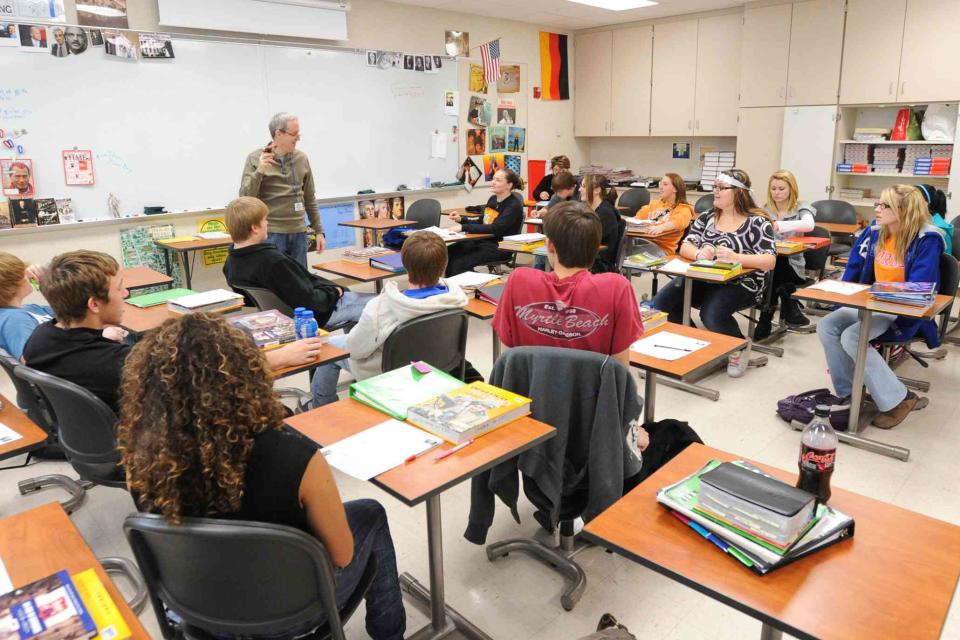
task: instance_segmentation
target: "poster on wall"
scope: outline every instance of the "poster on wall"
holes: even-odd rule
[[[484,177],[487,182],[492,181],[494,174],[505,166],[504,154],[500,153],[501,154],[491,154],[483,156],[484,170]]]
[[[88,26],[121,29],[129,29],[127,14],[127,0],[76,0],[76,7],[78,20],[81,25]]]
[[[447,55],[452,56],[465,56],[469,55],[469,33],[465,31],[453,30],[445,30],[445,50]]]
[[[489,128],[490,138],[489,150],[492,152],[505,151],[507,146],[506,142],[507,138],[507,127],[501,126],[493,126]]]
[[[486,130],[482,129],[467,129],[466,146],[466,155],[481,155],[486,153]]]
[[[95,184],[92,150],[62,150],[62,158],[65,181],[66,185],[71,186],[89,186]]]
[[[65,16],[63,0],[15,0],[17,15],[22,18],[38,19],[59,22],[65,22]],[[6,2],[5,5],[11,4],[11,2]]]
[[[24,158],[7,159],[0,159],[0,173],[2,173],[2,186],[3,194],[7,196],[17,196],[26,198],[34,196],[36,192],[32,160]]]
[[[479,93],[487,93],[487,85],[482,65],[470,64],[469,73],[469,83],[468,85],[469,91]]]
[[[520,89],[520,65],[501,65],[501,69],[500,76],[497,83],[497,89],[498,93],[519,93]]]
[[[444,115],[457,116],[459,112],[459,92],[455,90],[446,90],[444,94]]]
[[[212,218],[202,219],[197,221],[197,229],[198,233],[209,233],[213,232],[228,233],[223,216]],[[224,246],[203,250],[203,264],[207,266],[221,264],[225,263],[230,247]]]
[[[509,127],[508,135],[507,148],[508,151],[517,153],[521,153],[525,152],[525,128],[521,127]]]

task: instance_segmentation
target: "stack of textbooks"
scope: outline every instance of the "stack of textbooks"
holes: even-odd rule
[[[919,157],[915,159],[913,166],[913,174],[920,176],[928,175],[933,176],[948,176],[950,172],[951,162],[950,158]]]
[[[800,252],[805,249],[804,243],[786,239],[784,240],[779,240],[775,242],[775,246],[778,251],[788,254]]]
[[[0,596],[0,640],[97,638],[113,640],[125,640],[131,637],[131,631],[93,568],[71,576],[65,571],[58,572]]]
[[[370,258],[369,262],[371,267],[393,273],[401,273],[405,272],[405,267],[403,266],[401,253],[397,252]]]
[[[889,140],[891,133],[891,129],[887,128],[879,128],[857,127],[854,131],[854,140],[861,142],[880,142]]]
[[[395,253],[395,252],[384,247],[375,247],[355,248],[349,248],[344,250],[342,254],[342,261],[351,263],[366,265],[373,258]]]
[[[516,235],[504,236],[503,240],[497,245],[499,249],[511,251],[522,251],[529,252],[544,245],[546,237],[543,233],[526,233]]]
[[[213,313],[238,309],[243,306],[243,296],[232,291],[221,289],[215,289],[210,291],[179,297],[168,301],[168,308],[171,312],[182,314],[201,312]]]
[[[900,173],[903,160],[903,147],[892,146],[884,146],[875,148],[873,154],[872,167],[872,171],[876,173]]]
[[[644,331],[646,332],[667,323],[668,319],[668,314],[664,312],[647,305],[641,304],[639,308]]]
[[[709,151],[704,154],[704,158],[700,181],[701,187],[704,191],[709,191],[713,189],[715,180],[719,174],[731,169],[735,166],[735,151]]]
[[[623,266],[628,267],[648,269],[664,264],[666,261],[666,257],[662,252],[658,252],[651,250],[637,253],[629,256],[624,259]]]
[[[934,282],[875,282],[870,289],[869,294],[872,304],[870,308],[881,311],[902,312],[904,306],[910,307],[912,312],[920,312],[931,307],[935,299],[937,288]]]
[[[836,170],[839,173],[869,173],[871,165],[866,163],[857,163],[853,164],[847,163],[838,163]]]
[[[673,515],[723,551],[755,573],[762,575],[837,542],[854,536],[854,519],[817,501],[812,494],[784,483],[744,461],[727,462],[712,460],[700,470],[678,482],[658,490],[657,501],[666,507]]]
[[[742,267],[740,263],[725,262],[717,260],[698,260],[690,264],[688,269],[688,273],[695,274],[704,279],[720,281],[725,281],[735,277],[742,273]]]
[[[817,236],[797,236],[785,238],[785,242],[801,244],[805,249],[817,249],[831,244],[831,239]]]
[[[251,337],[259,348],[269,350],[297,340],[294,320],[274,309],[226,318],[229,323],[241,329]],[[324,338],[329,333],[321,329],[318,333],[318,337]]]

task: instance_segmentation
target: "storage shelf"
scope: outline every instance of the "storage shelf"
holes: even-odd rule
[[[925,140],[913,141],[877,141],[873,142],[852,140],[852,138],[838,141],[843,144],[859,144],[882,145],[894,145],[898,146],[905,145],[918,145],[925,144],[929,145],[946,144],[953,145],[955,141],[929,141]]]
[[[850,176],[871,177],[898,178],[919,178],[935,180],[947,180],[951,179],[951,175],[918,175],[903,173],[880,173],[872,172],[868,173],[850,172],[845,172],[835,171],[836,175]]]

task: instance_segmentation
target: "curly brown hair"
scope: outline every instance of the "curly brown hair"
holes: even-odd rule
[[[175,524],[184,516],[217,516],[238,511],[241,506],[247,461],[254,445],[254,435],[280,427],[286,411],[275,396],[267,362],[248,336],[219,317],[200,313],[167,320],[159,329],[148,334],[131,351],[123,370],[117,438],[129,489],[137,495],[140,509],[159,513]]]

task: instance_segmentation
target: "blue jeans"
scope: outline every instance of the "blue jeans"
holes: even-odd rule
[[[311,391],[313,395],[313,404],[314,408],[338,401],[337,386],[341,370],[350,371],[349,360],[343,360],[318,367],[315,371],[311,383]],[[346,349],[347,335],[337,335],[329,338],[328,343],[340,349]]]
[[[534,260],[533,267],[538,270],[546,271],[547,261],[547,257],[543,256],[537,255]]]
[[[691,306],[700,309],[700,319],[708,330],[739,338],[743,335],[734,316],[735,311],[754,306],[756,299],[754,294],[738,284],[718,284],[694,281]],[[682,324],[683,308],[683,295],[684,277],[677,277],[659,290],[651,303],[654,308],[668,313],[668,321]]]
[[[336,306],[325,326],[328,328],[335,328],[346,323],[350,322],[354,323],[358,321],[363,310],[367,303],[378,295],[377,294],[361,293],[357,293],[345,290],[342,296],[337,302]]]
[[[823,347],[835,391],[838,396],[845,397],[852,395],[852,383],[860,332],[857,309],[842,308],[834,311],[819,321],[817,325],[817,334]],[[864,382],[879,410],[887,411],[895,407],[907,397],[907,390],[876,350],[868,346],[864,371]],[[895,315],[872,313],[868,338],[873,339],[884,333],[897,320]]]
[[[295,233],[282,233],[268,232],[267,238],[267,242],[273,243],[279,250],[288,255],[307,268],[307,235],[305,232]]]

